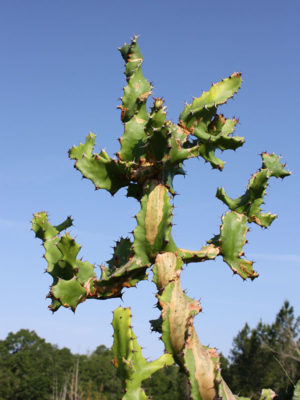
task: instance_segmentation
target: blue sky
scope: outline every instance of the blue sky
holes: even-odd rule
[[[221,260],[188,266],[182,274],[183,286],[189,295],[201,300],[203,311],[194,321],[201,341],[227,353],[234,337],[246,321],[253,327],[260,319],[270,323],[286,298],[295,306],[296,315],[300,315],[299,186],[299,44],[300,30],[299,21],[300,3],[296,1],[221,1],[213,2],[195,1],[88,1],[2,0],[0,20],[1,62],[0,124],[1,140],[1,198],[0,221],[2,256],[0,275],[0,338],[4,339],[8,332],[24,328],[32,329],[52,343],[69,347],[76,352],[92,351],[99,344],[112,345],[111,311],[120,305],[120,300],[88,301],[78,307],[76,314],[64,309],[52,315],[47,309],[48,301],[44,299],[52,280],[44,271],[46,264],[42,258],[43,250],[30,228],[30,221],[34,212],[46,210],[55,225],[71,214],[76,222],[70,231],[82,246],[81,256],[93,263],[101,264],[110,257],[114,241],[134,228],[133,216],[140,207],[135,200],[126,198],[122,190],[113,198],[105,191],[94,192],[92,184],[80,176],[67,156],[67,151],[73,144],[79,144],[90,131],[96,134],[97,151],[104,147],[111,156],[119,149],[117,139],[123,132],[117,107],[125,83],[122,60],[117,48],[136,34],[140,35],[139,43],[144,57],[144,76],[154,84],[154,95],[165,97],[169,119],[176,122],[184,104],[216,82],[237,70],[243,73],[243,88],[222,110],[227,117],[237,116],[241,121],[235,133],[246,138],[245,146],[235,152],[222,153],[227,163],[223,172],[214,171],[201,160],[188,161],[185,166],[189,176],[176,178],[175,186],[180,195],[175,198],[175,240],[181,247],[198,249],[219,229],[220,219],[226,208],[215,197],[216,187],[223,186],[233,198],[243,192],[250,176],[260,167],[260,152],[265,151],[280,153],[293,175],[282,182],[272,179],[264,208],[280,216],[267,231],[251,226],[245,256],[256,261],[255,268],[261,276],[253,282],[241,282]],[[150,333],[149,320],[159,316],[155,307],[155,287],[150,281],[140,283],[137,289],[126,290],[122,306],[132,306],[133,326],[147,357],[156,357],[164,350],[156,334]]]

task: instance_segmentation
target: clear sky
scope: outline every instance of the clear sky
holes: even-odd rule
[[[168,0],[159,1],[41,0],[1,0],[0,25],[1,59],[0,67],[1,197],[0,219],[1,239],[0,300],[0,338],[4,339],[8,332],[24,328],[34,330],[49,341],[71,348],[75,352],[93,351],[99,344],[112,345],[111,311],[121,304],[120,300],[87,301],[79,306],[75,314],[63,308],[53,315],[46,309],[49,301],[44,299],[52,279],[43,272],[46,266],[41,243],[29,229],[33,212],[47,210],[52,223],[57,224],[71,214],[76,224],[70,231],[82,246],[81,256],[93,263],[101,264],[110,257],[114,241],[134,228],[135,220],[131,217],[140,209],[135,199],[127,199],[122,190],[113,198],[105,191],[94,192],[92,183],[81,178],[68,159],[67,150],[74,144],[78,145],[91,130],[96,134],[97,151],[104,147],[111,156],[119,149],[117,140],[123,129],[117,107],[125,83],[122,60],[117,48],[136,34],[140,35],[139,43],[144,57],[144,76],[154,84],[154,95],[165,97],[169,119],[176,122],[184,104],[216,82],[237,70],[243,73],[243,88],[222,110],[227,117],[237,116],[240,120],[236,133],[246,138],[246,144],[238,151],[222,153],[227,163],[223,172],[213,170],[201,160],[188,161],[185,165],[188,177],[176,177],[175,186],[180,195],[175,198],[175,240],[181,247],[198,249],[217,232],[225,206],[214,197],[217,187],[224,186],[231,197],[242,194],[250,176],[260,167],[260,152],[265,151],[280,153],[293,175],[283,180],[272,179],[266,198],[265,211],[276,213],[280,216],[267,231],[253,225],[248,235],[249,242],[245,249],[247,257],[256,261],[255,268],[261,276],[253,282],[242,282],[221,260],[188,266],[182,274],[184,287],[190,296],[201,300],[203,311],[194,321],[201,341],[227,353],[234,337],[246,321],[254,327],[260,319],[270,323],[286,298],[300,315],[299,188],[299,140],[300,2],[295,0],[236,1]],[[132,306],[133,326],[146,355],[151,358],[159,355],[163,347],[156,334],[150,333],[149,319],[157,318],[154,283],[141,282],[137,288],[125,291],[123,306]]]

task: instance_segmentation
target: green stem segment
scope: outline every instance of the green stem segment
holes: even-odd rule
[[[219,357],[216,349],[212,348],[204,347],[200,342],[193,325],[193,319],[201,310],[200,303],[188,297],[181,288],[180,278],[183,262],[181,258],[170,252],[157,255],[153,271],[154,276],[153,280],[158,289],[158,306],[161,311],[161,316],[159,320],[161,324],[159,328],[153,324],[154,329],[161,332],[161,338],[164,343],[166,351],[172,354],[175,360],[187,375],[189,380],[191,398],[194,400],[212,400],[218,397],[235,400],[235,398],[220,375],[220,370]]]
[[[117,370],[118,375],[124,383],[125,394],[122,400],[144,400],[148,399],[144,391],[141,386],[141,382],[151,377],[155,372],[164,367],[174,364],[173,357],[169,354],[164,354],[156,360],[151,362],[147,362],[142,355],[141,348],[137,343],[137,339],[132,329],[131,322],[131,316],[130,309],[119,307],[114,311],[113,316],[114,341],[112,351],[113,349],[114,356],[113,363]]]

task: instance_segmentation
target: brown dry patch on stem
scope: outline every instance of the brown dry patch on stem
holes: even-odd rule
[[[138,124],[142,124],[145,123],[145,120],[141,118],[137,117],[136,116],[136,121]]]
[[[125,115],[128,110],[128,108],[121,106],[123,105],[118,105],[120,106],[116,106],[118,107],[116,108],[121,110],[121,120],[123,121],[125,117]]]
[[[194,262],[201,262],[214,259],[215,258],[220,254],[220,249],[213,244],[211,244],[207,246],[204,246],[201,250],[197,251],[190,250],[184,249],[179,248],[179,253],[182,259],[185,263]]]
[[[155,240],[157,236],[159,226],[163,216],[164,196],[166,189],[163,185],[159,184],[150,192],[147,204],[146,216],[145,220],[146,238],[149,243],[153,245]]]
[[[139,100],[143,102],[149,97],[152,92],[153,91],[150,91],[146,92],[139,96]]]
[[[178,124],[178,126],[182,129],[186,136],[187,136],[193,133],[194,129],[192,128],[188,128],[182,120],[180,120]]]
[[[226,120],[226,119],[223,114],[219,114],[219,119],[223,126],[225,124]]]
[[[128,56],[128,62],[142,62],[145,60],[142,58],[137,58],[139,57],[134,58],[134,53],[130,53]]]
[[[169,312],[170,334],[173,349],[177,357],[181,358],[180,356],[184,348],[186,337],[186,333],[189,325],[192,324],[193,314],[190,309],[190,303],[187,297],[184,293],[181,287],[180,281],[181,280],[177,279],[174,288],[170,304],[168,306],[170,311]],[[200,305],[199,303],[198,311],[200,311]],[[191,306],[197,308],[195,303],[195,305]]]
[[[96,278],[89,278],[85,284],[83,285],[85,286],[83,286],[86,291],[86,296],[88,297],[92,297],[95,293],[94,286],[93,288],[93,283],[95,279]]]
[[[233,395],[230,389],[224,380],[222,378],[222,383],[221,381],[223,396],[222,395],[223,399],[225,394],[225,399],[223,400],[237,400],[238,398]]]
[[[163,289],[164,288],[171,282],[175,280],[178,275],[176,272],[177,260],[177,258],[174,253],[165,253],[163,254],[158,254],[156,258],[155,263],[157,267],[158,280],[157,285],[159,290]],[[180,271],[178,271],[179,273],[180,275]]]
[[[189,331],[189,337],[186,343],[185,354],[189,350],[191,350],[193,354],[194,365],[195,369],[195,379],[196,379],[199,391],[203,400],[211,400],[215,399],[216,395],[215,386],[215,367],[208,350],[204,349],[200,342],[195,330],[192,325]],[[189,367],[189,364],[184,366]]]

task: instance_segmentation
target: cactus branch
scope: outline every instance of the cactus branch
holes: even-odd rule
[[[53,301],[49,307],[52,311],[56,311],[61,306],[75,310],[79,303],[84,302],[87,298],[100,299],[104,299],[116,297],[121,297],[123,288],[135,286],[139,281],[147,278],[146,272],[147,266],[143,265],[140,260],[135,257],[132,248],[132,243],[127,239],[121,239],[115,248],[112,259],[108,261],[108,267],[101,266],[101,277],[99,280],[94,272],[95,266],[88,262],[77,258],[79,252],[81,247],[75,241],[68,233],[60,236],[58,229],[49,223],[47,214],[43,211],[34,215],[32,223],[36,236],[42,240],[45,251],[44,257],[48,263],[47,272],[52,276],[53,280],[48,297]],[[59,226],[62,230],[71,226],[71,220],[67,219],[64,223]]]
[[[137,343],[137,339],[131,327],[131,316],[130,309],[119,307],[114,311],[113,316],[114,341],[112,349],[114,356],[113,363],[117,370],[118,375],[124,383],[124,388],[126,393],[123,397],[123,400],[144,400],[148,399],[144,391],[141,386],[142,381],[146,380],[155,372],[164,367],[172,365],[174,362],[173,357],[169,354],[164,354],[156,360],[151,362],[147,362],[142,355],[141,348]]]
[[[286,166],[280,162],[280,157],[274,154],[262,153],[262,167],[257,173],[253,175],[249,181],[246,192],[243,195],[236,199],[232,199],[228,197],[224,189],[220,188],[217,190],[216,197],[226,204],[231,210],[246,215],[248,222],[253,222],[265,228],[269,226],[277,216],[274,214],[261,212],[260,206],[263,204],[263,199],[266,193],[266,189],[268,185],[268,182],[271,177],[282,178],[290,175],[291,173],[283,168]]]
[[[75,168],[79,170],[82,173],[83,177],[90,179],[94,184],[96,189],[105,189],[113,195],[122,187],[127,186],[129,182],[128,172],[128,168],[124,163],[110,158],[107,153],[103,150],[98,154],[92,154],[95,142],[95,135],[91,133],[86,138],[86,142],[70,149],[69,154],[70,159],[76,159]]]

